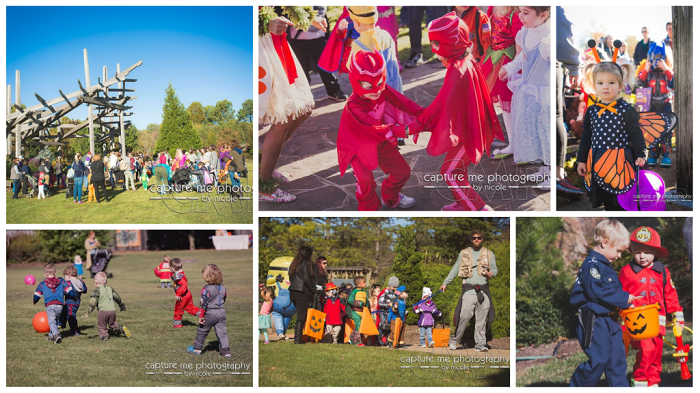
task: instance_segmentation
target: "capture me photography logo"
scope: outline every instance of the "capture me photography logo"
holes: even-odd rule
[[[474,166],[472,173],[467,173],[468,164],[461,160],[452,160],[442,163],[433,174],[423,174],[422,181],[425,189],[435,189],[440,196],[446,200],[453,202],[464,201],[475,201],[480,195],[488,204],[496,198],[506,201],[527,201],[537,196],[533,190],[550,191],[550,176],[548,172],[540,172],[537,167],[526,167],[521,174],[509,173],[504,159],[501,159],[495,169],[488,174],[480,162]],[[469,185],[462,185],[466,179]]]
[[[208,351],[200,356],[195,356],[182,351],[166,350],[160,352],[153,361],[144,364],[145,375],[152,376],[160,383],[166,385],[189,385],[193,384],[199,386],[241,386],[243,378],[248,379],[252,372],[251,363],[243,361],[239,354],[232,352],[232,358],[221,357],[217,351]]]
[[[163,185],[159,186],[153,185],[148,188],[150,192],[160,194],[149,199],[161,202],[172,211],[179,214],[198,213],[205,213],[212,209],[219,215],[226,209],[230,208],[232,213],[252,213],[253,207],[252,201],[253,189],[250,185],[234,186],[227,184],[194,186],[190,184],[186,185]],[[177,196],[182,193],[191,193],[198,192],[199,196]]]
[[[412,373],[416,376],[423,379],[449,379],[454,380],[492,377],[497,373],[503,373],[508,376],[510,367],[510,357],[499,349],[493,348],[489,352],[469,354],[469,351],[451,351],[446,347],[434,348],[432,352],[411,352],[411,355],[402,356],[399,360],[401,369]]]

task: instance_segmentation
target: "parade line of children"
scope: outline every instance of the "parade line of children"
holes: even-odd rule
[[[630,344],[637,352],[632,375],[632,387],[659,386],[660,380],[663,343],[667,314],[673,315],[674,330],[682,330],[684,323],[683,309],[679,303],[678,296],[669,271],[659,259],[669,255],[668,250],[661,246],[661,240],[657,231],[650,227],[644,226],[638,228],[630,235],[628,231],[620,222],[613,220],[603,220],[595,227],[594,246],[581,266],[570,299],[571,304],[578,309],[579,323],[576,330],[578,339],[589,360],[579,365],[571,377],[569,386],[595,386],[604,372],[609,386],[628,387],[626,353]],[[640,312],[633,322],[625,320],[624,324],[632,329],[622,328],[617,320],[618,311],[642,307],[658,304],[658,321],[645,320]],[[611,265],[629,246],[633,254],[633,260],[620,271],[619,276]],[[633,336],[658,323],[658,335],[636,341]]]
[[[366,279],[360,275],[353,279],[353,284],[341,285],[340,289],[331,281],[325,285],[323,298],[316,307],[325,314],[325,327],[322,342],[336,344],[346,343],[359,346],[371,345],[398,348],[406,346],[403,340],[407,313],[412,312],[419,315],[418,322],[420,334],[419,344],[421,348],[432,348],[435,344],[433,340],[432,330],[436,322],[442,315],[432,300],[433,292],[428,288],[423,288],[421,300],[412,305],[405,304],[408,297],[405,286],[399,284],[399,279],[394,276],[389,278],[387,287],[383,289],[377,284],[373,284],[368,291]],[[264,344],[270,344],[268,330],[271,326],[270,313],[274,311],[275,286],[262,286],[260,293],[263,300],[259,316],[259,329],[264,338]],[[370,311],[371,324],[376,327],[377,335],[365,335],[360,332],[366,308]],[[286,340],[286,327],[275,326],[278,333],[278,341]]]

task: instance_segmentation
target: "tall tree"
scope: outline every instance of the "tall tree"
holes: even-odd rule
[[[202,124],[206,121],[205,111],[201,103],[197,101],[191,103],[187,109],[190,115],[193,124],[197,125]]]
[[[242,103],[241,109],[239,109],[236,115],[236,119],[240,122],[244,122],[251,123],[253,119],[253,103],[252,99],[248,99]]]
[[[160,134],[155,147],[156,151],[168,150],[173,156],[178,148],[184,149],[197,148],[201,147],[201,140],[194,129],[190,116],[184,106],[176,95],[173,87],[170,82],[166,91],[165,103],[163,107],[163,120],[160,129]]]
[[[424,260],[422,254],[417,251],[416,244],[416,237],[414,231],[408,226],[398,228],[398,235],[395,247],[395,252],[393,268],[393,274],[399,278],[401,284],[406,286],[408,294],[408,299],[407,304],[411,304],[421,299],[422,293],[422,289],[425,283],[420,263]]]

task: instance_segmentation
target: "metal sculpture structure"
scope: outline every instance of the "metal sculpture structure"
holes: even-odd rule
[[[136,96],[126,96],[135,90],[126,88],[126,83],[138,80],[126,78],[135,68],[141,65],[141,60],[121,72],[119,63],[114,78],[107,79],[107,66],[103,66],[102,80],[95,85],[90,85],[90,76],[87,49],[84,49],[85,87],[78,78],[79,90],[66,95],[59,89],[59,97],[47,101],[35,93],[39,104],[23,109],[21,104],[20,71],[16,70],[15,91],[15,102],[11,105],[11,85],[7,84],[6,114],[7,152],[11,155],[13,139],[15,157],[20,157],[22,143],[30,142],[35,145],[54,146],[66,146],[68,138],[88,137],[90,141],[90,151],[95,153],[95,142],[102,143],[111,138],[113,143],[115,135],[119,137],[122,155],[126,155],[125,146],[125,130],[131,123],[123,118],[133,114],[126,111],[132,108],[126,104],[136,99]],[[88,115],[86,120],[78,124],[60,124],[61,119],[76,108],[86,103]],[[78,131],[89,127],[89,135],[79,135]],[[95,125],[99,127],[100,134],[95,135]],[[116,89],[109,87],[119,83]],[[114,97],[109,93],[117,93]],[[56,130],[53,134],[50,129]]]

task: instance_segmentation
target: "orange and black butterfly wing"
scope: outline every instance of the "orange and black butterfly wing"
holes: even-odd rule
[[[677,124],[678,120],[678,116],[672,112],[641,112],[639,123],[642,130],[647,148],[652,149],[658,145],[661,139],[673,130]]]
[[[592,185],[592,166],[593,152],[590,148],[586,164],[586,174],[584,180],[584,185],[587,191],[591,191]]]
[[[608,149],[595,153],[593,159],[593,180],[602,188],[607,192],[618,195],[629,191],[634,183],[635,175],[634,169],[625,155],[631,155],[631,153],[625,149]]]

